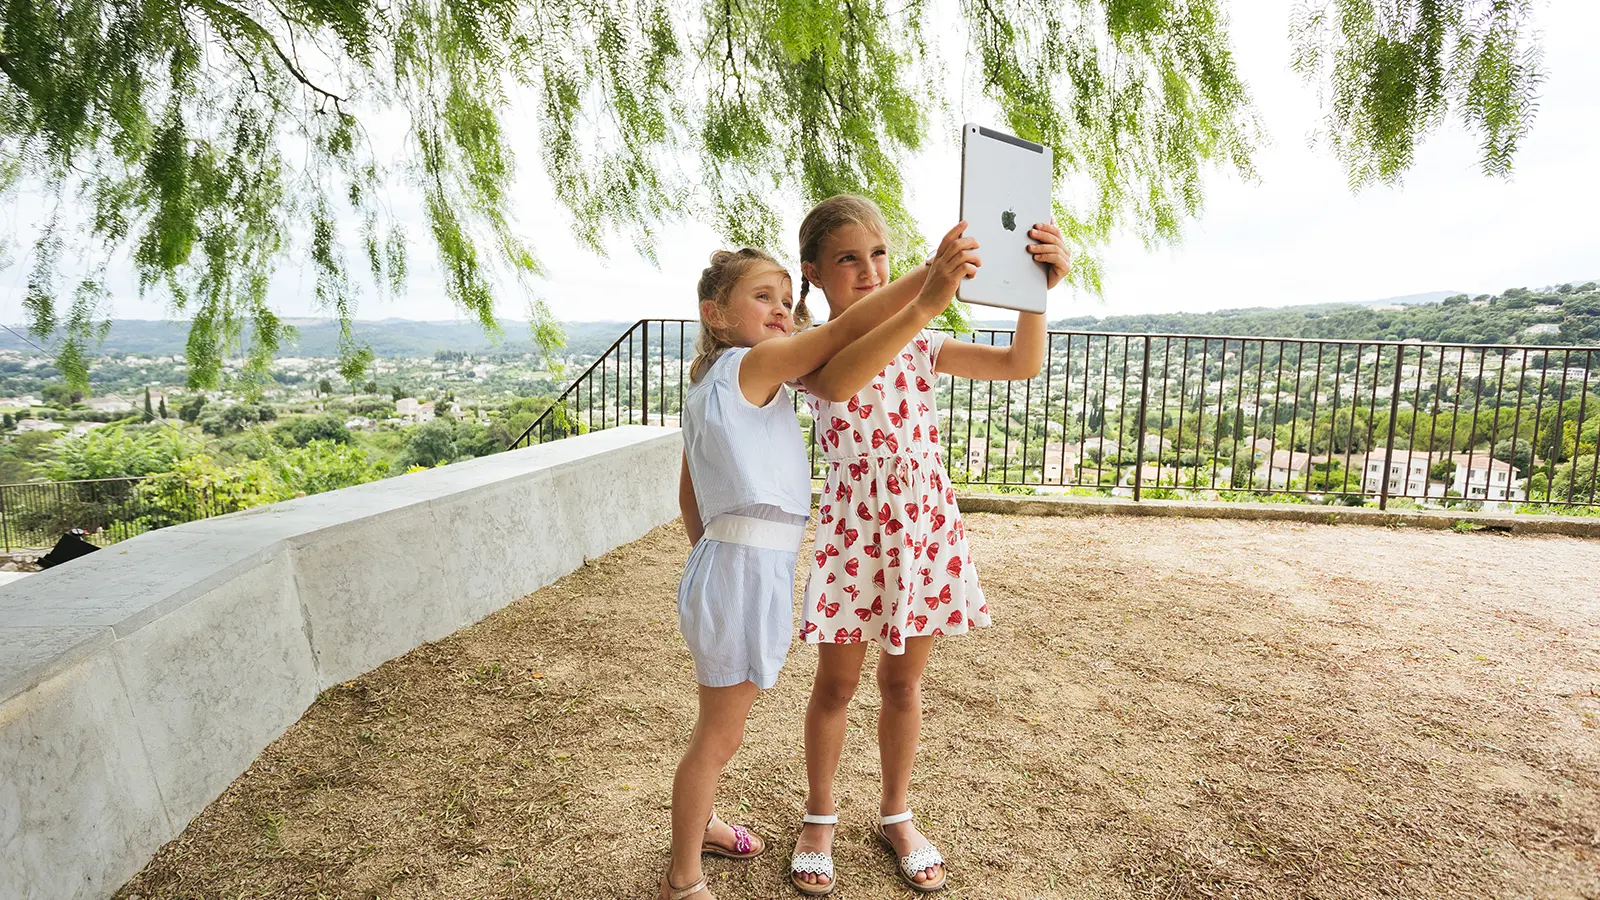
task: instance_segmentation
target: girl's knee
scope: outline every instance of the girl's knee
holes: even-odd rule
[[[900,708],[906,708],[920,705],[920,677],[916,678],[884,676],[880,670],[878,685],[882,700],[885,705]]]
[[[743,728],[711,731],[698,735],[695,743],[699,752],[707,762],[713,763],[719,767],[724,766],[732,759],[742,744],[743,732]]]
[[[851,675],[819,676],[814,683],[812,694],[812,701],[825,709],[834,710],[847,707],[859,684],[859,673]]]

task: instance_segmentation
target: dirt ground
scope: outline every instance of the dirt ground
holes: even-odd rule
[[[911,805],[951,862],[949,898],[1600,898],[1600,541],[1337,526],[1114,517],[1048,519],[975,515],[968,527],[996,626],[936,647],[924,690],[927,718]],[[651,898],[666,857],[670,779],[694,718],[692,667],[674,623],[674,586],[687,551],[680,525],[668,525],[472,627],[331,690],[118,895],[124,897]],[[773,849],[752,863],[706,862],[720,899],[798,897],[783,877],[802,808],[804,781],[800,727],[816,653],[798,644],[777,687],[760,698],[718,801],[725,818],[754,825]],[[876,810],[876,694],[868,674],[853,708],[841,776],[838,898],[909,898],[868,829]]]

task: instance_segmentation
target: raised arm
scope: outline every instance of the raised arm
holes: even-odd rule
[[[691,547],[697,544],[704,534],[704,525],[700,515],[685,450],[680,474],[679,497],[680,510]]]
[[[763,403],[779,385],[799,379],[809,392],[815,390],[810,377],[850,344],[899,313],[927,292],[929,265],[924,265],[871,294],[828,322],[786,340],[764,342],[751,350],[740,366],[740,389],[752,403]],[[954,267],[956,259],[967,260],[974,266],[981,264],[971,252],[977,246],[975,241],[961,237],[966,225],[962,221],[947,233],[932,263],[944,258],[948,267]],[[824,387],[833,393],[842,385],[825,383]],[[864,381],[841,396],[848,396],[864,386]],[[938,298],[929,298],[928,303],[936,303]],[[949,304],[947,298],[940,309]]]
[[[824,400],[837,401],[850,397],[867,385],[893,357],[892,352],[880,362],[873,364],[882,355],[873,348],[855,346],[860,341],[852,341],[852,352],[836,351],[822,367],[802,378],[801,383],[807,391]],[[976,240],[963,237],[966,223],[961,222],[945,235],[935,256],[924,267],[917,298],[928,295],[931,302],[938,303],[938,296],[948,292],[952,296],[956,285],[982,264],[974,251],[979,247]],[[893,349],[895,353],[916,334],[915,330]],[[884,290],[898,286],[898,281]],[[940,309],[949,304],[946,298]],[[909,275],[900,281],[910,281]],[[861,301],[852,311],[867,301]]]
[[[1045,352],[1046,332],[1045,315],[1041,313],[1020,313],[1013,337],[1008,346],[994,346],[953,339],[944,342],[935,361],[935,368],[938,373],[980,380],[1020,380],[1032,378],[1041,370]]]
[[[1012,340],[1007,347],[983,345],[949,339],[943,344],[935,363],[937,373],[984,380],[1019,380],[1032,378],[1040,371],[1045,357],[1047,330],[1044,313],[1021,313]],[[1048,267],[1047,288],[1053,289],[1069,272],[1071,255],[1065,247],[1061,231],[1053,223],[1035,225],[1029,234],[1040,242],[1027,247],[1035,260]]]

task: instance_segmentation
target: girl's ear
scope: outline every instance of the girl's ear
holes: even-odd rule
[[[716,302],[712,300],[705,300],[700,303],[700,315],[703,322],[713,328],[721,328],[725,326],[721,312]]]
[[[803,261],[801,264],[801,273],[804,279],[816,286],[819,282],[819,269],[816,263]]]

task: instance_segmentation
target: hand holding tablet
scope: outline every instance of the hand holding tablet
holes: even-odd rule
[[[962,281],[957,296],[965,302],[1037,313],[1046,311],[1047,290],[1064,276],[1071,256],[1060,243],[1060,231],[1053,225],[1035,230],[1034,226],[1052,222],[1052,153],[1050,148],[970,123],[963,126],[961,218],[969,224],[964,236],[977,240],[983,249],[984,267]]]

